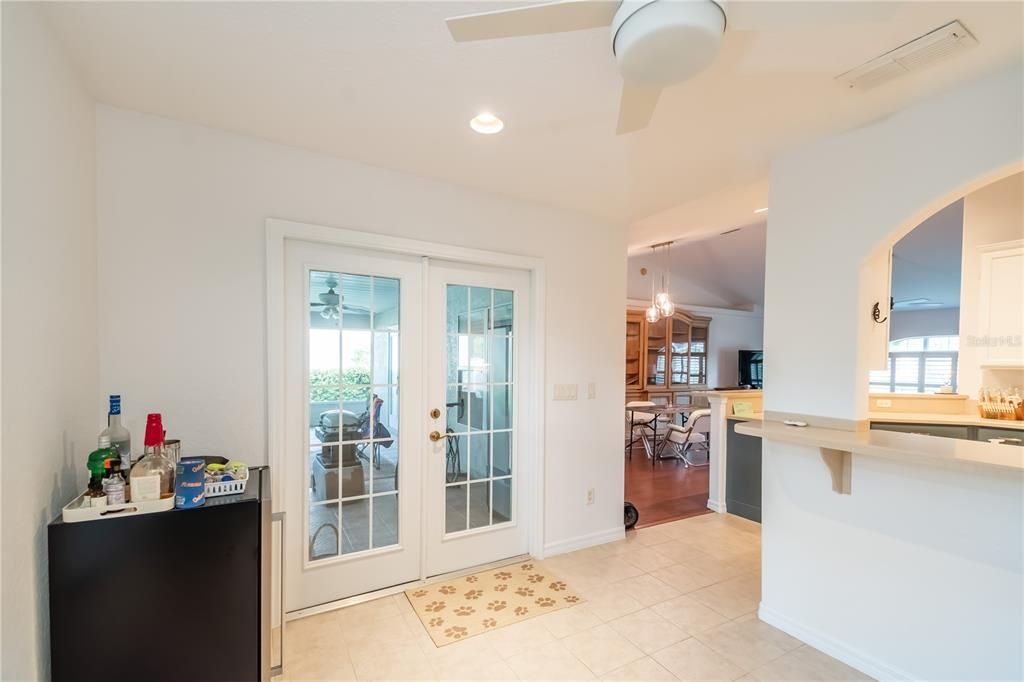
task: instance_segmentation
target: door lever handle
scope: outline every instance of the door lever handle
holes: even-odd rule
[[[447,433],[443,434],[435,430],[429,434],[429,439],[433,442],[437,442],[443,439],[453,436],[454,434]]]

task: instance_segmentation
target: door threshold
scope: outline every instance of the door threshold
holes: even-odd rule
[[[504,559],[422,579],[411,581],[369,592],[285,613],[285,622],[333,611],[401,593],[414,586],[427,585],[473,574],[482,571],[507,566],[530,558],[530,554],[523,554]]]

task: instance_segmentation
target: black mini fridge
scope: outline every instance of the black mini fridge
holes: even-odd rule
[[[48,528],[51,663],[53,681],[174,681],[246,682],[270,680],[271,536],[270,468],[252,468],[245,493],[209,498],[203,507],[70,523],[57,519]]]

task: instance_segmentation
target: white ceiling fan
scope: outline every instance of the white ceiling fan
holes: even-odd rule
[[[633,132],[647,127],[664,87],[684,81],[705,69],[716,58],[725,31],[760,31],[811,23],[829,23],[876,20],[887,14],[886,3],[864,2],[773,2],[767,1],[727,2],[723,0],[560,0],[555,2],[453,17],[446,20],[451,36],[459,42],[544,34],[610,27],[612,51],[624,80],[616,134]]]
[[[318,302],[310,302],[310,308],[314,310],[319,309],[320,315],[325,319],[340,319],[341,311],[365,315],[369,313],[369,308],[343,303],[343,297],[335,291],[339,284],[337,278],[333,276],[328,276],[323,283],[329,290],[317,295]]]

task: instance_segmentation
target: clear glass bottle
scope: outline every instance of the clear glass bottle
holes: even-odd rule
[[[174,465],[164,454],[164,432],[161,415],[157,413],[150,413],[147,418],[144,455],[132,468],[130,478],[132,501],[143,501],[174,497]]]
[[[120,463],[120,459],[109,459],[105,462],[107,473],[106,477],[102,480],[102,489],[107,498],[107,505],[123,504],[127,501],[125,491],[126,486],[125,481],[121,474]]]
[[[131,432],[121,424],[121,400],[120,395],[109,395],[108,426],[100,435],[108,436],[111,446],[117,450],[120,456],[120,469],[126,475],[130,472],[132,464],[131,451]]]

